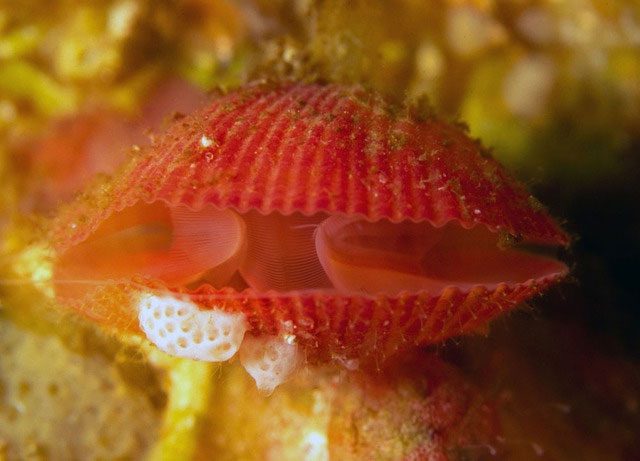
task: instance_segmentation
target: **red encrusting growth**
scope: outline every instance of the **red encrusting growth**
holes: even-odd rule
[[[102,107],[84,107],[77,115],[53,121],[47,128],[43,137],[25,151],[26,167],[31,171],[29,175],[32,179],[27,186],[23,200],[23,208],[30,211],[49,212],[82,190],[96,174],[112,174],[125,159],[132,145],[144,146],[149,144],[148,131],[162,128],[164,119],[177,111],[190,112],[206,102],[205,93],[183,80],[166,80],[153,87],[146,97],[138,114],[129,114]]]
[[[499,457],[504,454],[499,448],[498,438],[501,429],[494,401],[480,394],[477,388],[461,376],[457,370],[428,353],[419,356],[399,359],[380,372],[371,374],[361,373],[345,374],[343,380],[337,380],[329,426],[328,446],[330,456],[350,461],[356,459],[396,459],[404,461],[420,461],[466,459],[490,459],[489,455],[493,454]]]
[[[434,118],[420,119],[405,110],[399,111],[362,87],[288,82],[251,84],[214,99],[208,107],[174,122],[168,131],[109,181],[97,184],[78,200],[61,210],[50,229],[53,245],[61,254],[89,237],[108,217],[138,203],[163,202],[169,206],[186,206],[197,210],[206,205],[239,212],[290,215],[294,213],[359,216],[371,222],[379,220],[425,222],[439,228],[453,221],[468,229],[478,225],[528,243],[553,246],[568,246],[569,238],[540,205],[460,128]],[[478,329],[494,316],[535,295],[566,274],[566,268],[558,262],[553,270],[520,283],[499,283],[494,286],[448,287],[441,293],[413,292],[370,296],[327,292],[264,292],[207,286],[170,288],[187,293],[203,308],[219,308],[246,313],[254,334],[275,334],[284,330],[295,335],[310,359],[353,358],[379,360],[404,349]],[[109,288],[102,288],[81,300],[73,300],[84,310],[105,312],[104,307],[92,306],[90,298]],[[138,280],[136,284],[159,289],[158,281]]]

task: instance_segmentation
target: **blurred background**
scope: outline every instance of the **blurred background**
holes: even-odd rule
[[[425,352],[439,358],[417,360],[427,376],[435,369],[465,395],[468,411],[454,425],[457,436],[434,438],[431,424],[414,420],[402,444],[397,422],[380,414],[415,415],[410,403],[436,394],[409,372],[406,386],[374,377],[357,379],[335,370],[308,370],[268,399],[255,393],[234,366],[222,368],[168,358],[131,339],[117,337],[74,319],[61,321],[51,300],[39,288],[20,283],[0,283],[0,459],[321,459],[423,459],[437,440],[451,459],[640,459],[640,185],[640,4],[634,0],[236,0],[101,0],[11,1],[0,3],[0,224],[3,278],[37,280],[38,268],[49,255],[37,242],[43,221],[97,174],[108,174],[126,159],[130,145],[143,145],[178,112],[191,112],[216,88],[231,88],[256,77],[318,79],[366,85],[396,102],[430,105],[441,117],[467,125],[471,136],[480,139],[493,155],[525,183],[574,236],[574,244],[564,257],[573,268],[570,279],[511,315],[497,320],[483,336],[459,339]],[[394,407],[368,400],[372,381],[386,388]],[[365,399],[378,413],[357,415],[358,399]],[[474,416],[485,403],[495,409],[492,418]],[[259,412],[242,407],[250,394]]]

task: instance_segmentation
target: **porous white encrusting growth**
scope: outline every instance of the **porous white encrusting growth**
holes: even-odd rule
[[[276,336],[257,336],[247,335],[242,344],[239,353],[240,362],[255,381],[259,390],[270,393],[290,376],[300,362],[300,355],[298,346],[284,337]]]
[[[228,360],[238,351],[247,330],[247,323],[244,314],[236,313],[230,313],[220,310],[201,310],[193,302],[168,295],[161,295],[146,294],[140,297],[138,316],[140,326],[149,340],[164,352],[174,356],[198,360],[215,362]]]

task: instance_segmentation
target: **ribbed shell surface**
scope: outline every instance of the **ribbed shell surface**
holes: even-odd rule
[[[361,215],[372,221],[381,219],[427,221],[439,227],[455,219],[468,228],[478,224],[531,242],[565,246],[570,239],[526,190],[514,181],[498,163],[484,153],[480,145],[466,135],[463,129],[432,117],[420,118],[409,110],[397,110],[377,96],[355,85],[284,83],[254,83],[213,99],[208,106],[188,117],[176,116],[167,132],[156,139],[151,148],[134,154],[130,162],[114,177],[97,183],[76,201],[62,209],[52,225],[51,239],[59,253],[85,239],[109,215],[135,203],[159,201],[198,208],[205,204],[245,211],[315,214],[319,212]],[[464,293],[453,287],[438,295],[408,293],[396,298],[314,294],[307,295],[243,292],[205,287],[190,295],[204,307],[219,307],[246,312],[255,333],[280,332],[285,324],[291,327],[303,343],[323,357],[340,356],[362,357],[385,350],[384,356],[402,346],[438,341],[454,334],[478,328],[490,318],[532,296],[560,276],[556,275],[540,280],[531,280],[518,286],[503,285],[493,292],[480,287]]]

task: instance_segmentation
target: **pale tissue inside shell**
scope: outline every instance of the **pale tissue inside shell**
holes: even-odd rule
[[[298,346],[284,337],[274,336],[257,337],[245,335],[248,327],[244,314],[225,312],[221,310],[202,310],[192,302],[167,295],[146,294],[141,296],[138,305],[138,317],[140,325],[148,340],[161,350],[173,356],[204,361],[217,362],[229,360],[240,350],[239,356],[242,365],[255,381],[258,388],[269,393],[286,380],[297,367],[300,360]]]

